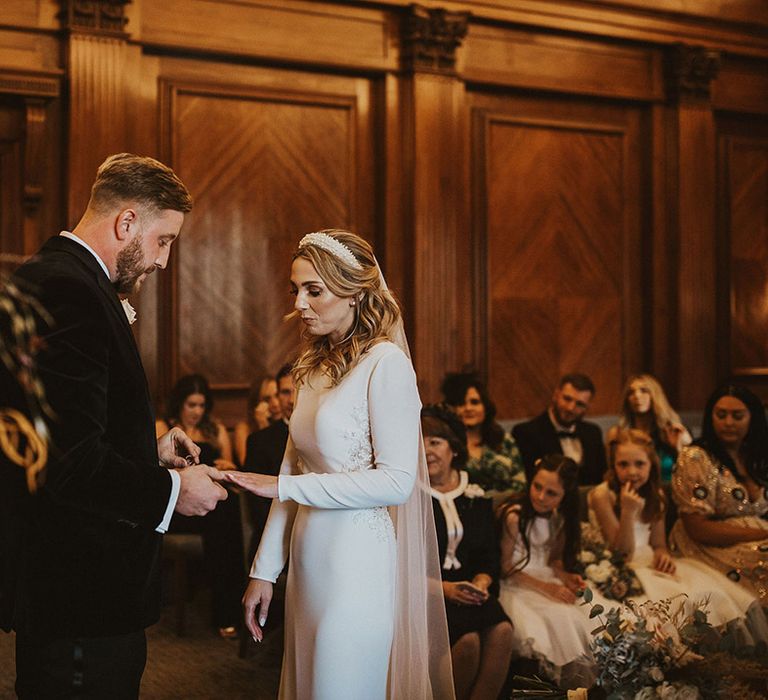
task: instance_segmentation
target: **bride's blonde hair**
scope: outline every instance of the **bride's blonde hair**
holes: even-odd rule
[[[302,333],[303,347],[293,369],[294,382],[298,388],[316,370],[329,376],[332,385],[337,385],[366,351],[382,340],[392,340],[401,315],[399,307],[392,294],[382,286],[382,279],[370,244],[355,234],[341,229],[327,229],[317,233],[326,234],[345,246],[352,254],[358,265],[354,265],[319,245],[308,242],[301,246],[292,259],[303,258],[311,263],[331,293],[339,297],[354,299],[354,319],[350,332],[338,344],[332,344],[327,336],[312,335],[306,328]],[[299,313],[295,311],[287,317],[294,317]]]

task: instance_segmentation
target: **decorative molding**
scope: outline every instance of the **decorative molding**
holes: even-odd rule
[[[124,34],[124,28],[128,21],[125,15],[125,7],[132,0],[60,0],[62,7],[59,16],[65,29],[72,31],[85,31],[103,34]]]
[[[721,53],[704,47],[684,44],[676,44],[670,50],[667,56],[667,72],[668,92],[673,99],[679,99],[683,97],[691,97],[703,99],[709,99],[711,82],[717,77],[721,64]]]
[[[402,57],[404,69],[411,71],[431,72],[451,75],[455,74],[456,50],[467,33],[470,12],[451,12],[441,8],[427,8],[417,4],[411,4],[404,18],[402,29]]]
[[[41,75],[24,71],[19,71],[0,69],[0,94],[8,94],[33,97],[52,98],[58,97],[60,93],[60,77],[53,75]]]

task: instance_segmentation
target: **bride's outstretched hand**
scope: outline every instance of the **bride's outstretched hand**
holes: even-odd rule
[[[255,641],[259,642],[263,640],[263,628],[266,622],[269,608],[273,594],[273,583],[261,579],[251,578],[242,600],[244,615],[244,623]],[[258,607],[258,622],[255,614]]]
[[[272,499],[278,497],[278,477],[256,473],[233,471],[223,472],[225,479],[256,495]]]

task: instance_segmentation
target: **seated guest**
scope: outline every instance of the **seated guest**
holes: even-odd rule
[[[633,429],[616,430],[609,448],[609,465],[605,481],[589,492],[590,521],[599,528],[607,545],[626,556],[629,564],[643,586],[644,595],[631,597],[637,603],[674,597],[687,597],[687,605],[694,605],[706,599],[709,623],[717,627],[727,623],[740,626],[743,643],[757,643],[762,639],[768,642],[768,624],[754,595],[726,578],[699,560],[671,556],[668,550],[664,524],[665,496],[661,487],[659,460],[652,440],[645,432]],[[751,624],[751,630],[743,623],[748,616]]]
[[[262,429],[251,433],[248,437],[243,470],[278,476],[289,434],[288,425],[293,409],[295,392],[291,364],[286,364],[279,370],[276,378],[278,389],[277,393],[280,406],[281,419]],[[252,560],[258,547],[272,501],[249,493],[251,504],[251,512],[253,527],[253,536],[249,548],[250,553],[249,560]]]
[[[521,456],[514,439],[495,421],[496,409],[483,382],[474,373],[456,373],[446,375],[441,387],[446,403],[459,415],[466,430],[468,457],[466,468],[471,480],[485,490],[486,494],[500,500],[505,497],[525,490],[525,475]]]
[[[233,638],[237,636],[236,628],[240,618],[240,599],[245,573],[239,505],[238,498],[230,496],[213,511],[202,517],[190,517],[174,514],[168,533],[201,534],[203,539],[203,553],[206,572],[213,594],[213,613],[214,623],[222,637]],[[231,444],[226,428],[211,416],[213,401],[207,380],[201,375],[194,374],[181,377],[170,392],[165,419],[156,421],[156,430],[158,437],[177,425],[201,448],[200,462],[225,470],[233,469]]]
[[[609,445],[615,437],[618,429],[634,428],[643,431],[651,437],[660,461],[662,482],[668,482],[671,478],[672,470],[680,449],[692,442],[691,435],[682,423],[677,413],[672,409],[660,384],[655,378],[647,374],[640,374],[630,377],[625,386],[623,394],[624,398],[619,423],[609,431],[606,440]]]
[[[594,666],[589,652],[594,621],[589,619],[589,609],[580,605],[579,594],[586,584],[577,571],[577,557],[580,547],[580,529],[578,467],[573,460],[557,453],[535,460],[527,492],[510,498],[500,509],[502,576],[500,602],[512,621],[514,632],[514,649],[517,656],[537,661],[541,671],[564,688],[589,687],[594,679]]]
[[[529,421],[517,424],[513,429],[513,434],[522,455],[528,481],[535,461],[547,454],[561,453],[573,459],[579,466],[579,484],[588,485],[600,483],[606,470],[606,461],[601,429],[596,424],[583,420],[595,392],[595,387],[590,378],[582,374],[573,373],[563,376],[554,392],[549,408],[537,417]]]
[[[281,419],[280,405],[278,397],[277,383],[275,378],[268,376],[252,382],[247,401],[246,418],[235,425],[234,432],[235,455],[239,465],[243,466],[245,458],[247,437],[252,433],[265,428]]]
[[[681,449],[672,478],[672,492],[678,508],[679,518],[670,535],[671,544],[685,556],[702,561],[759,597],[763,606],[768,606],[768,462],[768,425],[762,403],[751,391],[738,385],[726,384],[715,391],[707,401],[702,423],[702,437],[691,446]]]
[[[431,489],[448,623],[456,696],[458,700],[466,698],[497,698],[506,679],[512,649],[512,627],[497,599],[498,583],[499,551],[491,502],[463,469],[466,461],[466,440],[461,422],[449,409],[439,406],[428,406],[422,410],[422,429]]]

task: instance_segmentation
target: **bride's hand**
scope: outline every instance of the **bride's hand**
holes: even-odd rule
[[[269,608],[273,594],[273,583],[260,579],[252,578],[250,581],[242,599],[242,603],[244,614],[244,623],[255,641],[261,642],[263,638],[263,628],[266,622]],[[256,617],[256,610],[259,606],[258,623]]]
[[[256,495],[271,499],[278,498],[278,477],[255,473],[234,471],[223,472],[225,479]]]

